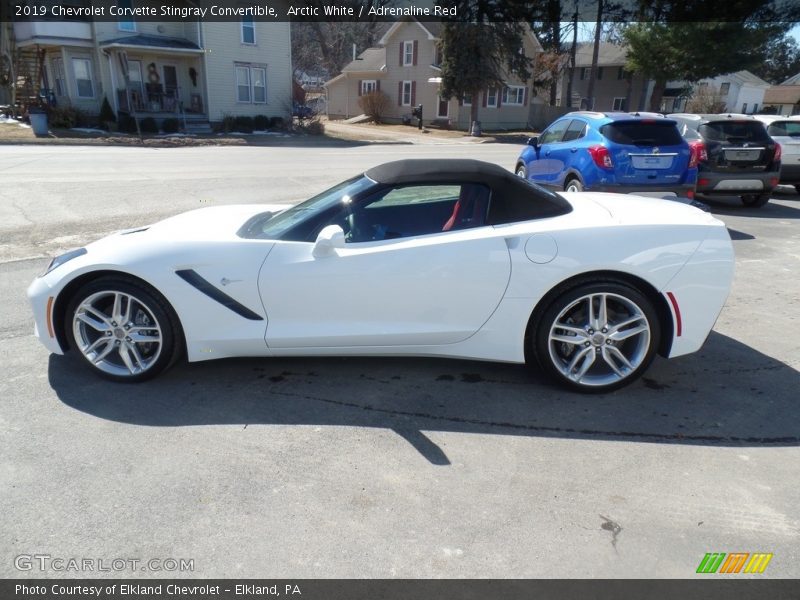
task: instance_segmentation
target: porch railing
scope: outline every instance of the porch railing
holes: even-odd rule
[[[117,96],[119,109],[124,112],[130,112],[132,107],[138,113],[180,113],[183,101],[180,87],[165,88],[162,84],[146,84],[142,87],[131,87],[126,92],[125,88],[117,89]]]

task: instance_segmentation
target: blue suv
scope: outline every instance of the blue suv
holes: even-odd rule
[[[603,113],[581,111],[566,114],[551,124],[540,136],[531,138],[519,157],[515,169],[518,175],[532,182],[553,190],[634,193],[665,197],[673,195],[693,199],[697,177],[701,146],[687,142],[680,134],[675,121],[656,114]]]

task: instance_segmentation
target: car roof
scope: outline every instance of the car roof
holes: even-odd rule
[[[685,121],[692,122],[698,125],[714,121],[737,120],[757,121],[758,120],[751,115],[736,113],[709,114],[707,113],[673,113],[668,115],[668,117],[678,119]]]
[[[667,122],[672,121],[668,117],[661,113],[647,112],[633,112],[611,111],[607,112],[585,111],[574,111],[561,116],[559,119],[571,117],[580,117],[590,120],[600,121],[604,124],[619,121],[641,121],[657,119]]]
[[[498,197],[529,198],[540,205],[542,216],[553,216],[571,211],[571,205],[559,195],[544,191],[504,168],[492,163],[471,159],[405,159],[381,164],[366,171],[364,175],[377,183],[387,185],[401,185],[419,183],[440,183],[444,184],[467,183],[486,183]]]
[[[366,171],[365,175],[376,182],[389,185],[423,181],[432,183],[439,182],[490,180],[504,179],[516,176],[498,165],[473,159],[403,159],[382,164]]]

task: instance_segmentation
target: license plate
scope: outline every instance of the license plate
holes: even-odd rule
[[[632,164],[635,169],[669,169],[672,165],[673,157],[668,155],[632,155]]]
[[[761,154],[761,150],[747,149],[741,150],[725,150],[725,159],[733,161],[753,161],[758,160]]]

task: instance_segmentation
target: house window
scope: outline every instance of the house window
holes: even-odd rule
[[[625,111],[625,105],[626,97],[615,97],[613,100],[612,111]]]
[[[266,68],[248,65],[238,64],[235,67],[237,95],[237,101],[241,103],[256,103],[265,104],[267,100],[266,73]]]
[[[503,104],[520,106],[524,104],[525,86],[509,86],[504,89],[503,98]]]
[[[472,104],[472,93],[465,93],[462,98],[462,105],[465,106],[471,106]]]
[[[266,69],[262,67],[253,67],[251,70],[251,79],[253,83],[253,102],[256,103],[266,104],[267,100],[266,77]]]
[[[627,78],[627,73],[624,67],[621,65],[618,69],[617,74],[617,79],[619,80],[623,80]]]
[[[597,70],[597,80],[601,80],[603,75],[603,67],[598,67]]]
[[[377,91],[377,84],[376,80],[363,80],[361,83],[361,94],[364,95]]]
[[[441,45],[437,43],[434,49],[434,60],[433,65],[439,67],[442,63],[442,50]]]
[[[498,95],[496,89],[489,89],[487,92],[487,99],[486,106],[492,108],[496,108],[497,106]]]
[[[414,50],[414,41],[404,41],[403,52],[403,66],[413,66]]]
[[[241,40],[243,44],[249,44],[253,45],[256,43],[255,26],[254,20],[252,16],[243,16],[241,24]]]
[[[581,69],[580,76],[580,80],[584,80],[588,79],[590,71],[590,67],[582,67]]]
[[[92,64],[90,59],[78,58],[72,58],[76,86],[77,96],[81,98],[94,98],[94,85],[92,73]]]
[[[747,103],[743,103],[742,108],[742,113],[746,114],[747,113],[747,109],[748,105]]]
[[[131,32],[136,32],[136,26],[135,21],[131,18],[124,17],[119,19],[118,20],[118,28],[120,31]],[[120,13],[125,14],[124,11],[132,9],[132,0],[117,0],[117,6]]]
[[[758,112],[758,107],[759,107],[758,103],[755,103],[753,107],[753,114],[759,113]]]
[[[250,75],[250,71],[249,67],[237,66],[236,69],[237,97],[237,101],[247,103],[251,102]]]
[[[720,93],[722,96],[726,96],[729,92],[730,88],[730,84],[729,82],[725,82],[720,85]]]
[[[402,106],[410,106],[412,102],[412,81],[402,81]]]
[[[64,71],[63,59],[60,57],[53,59],[53,67],[55,91],[57,96],[67,96],[66,81]]]

